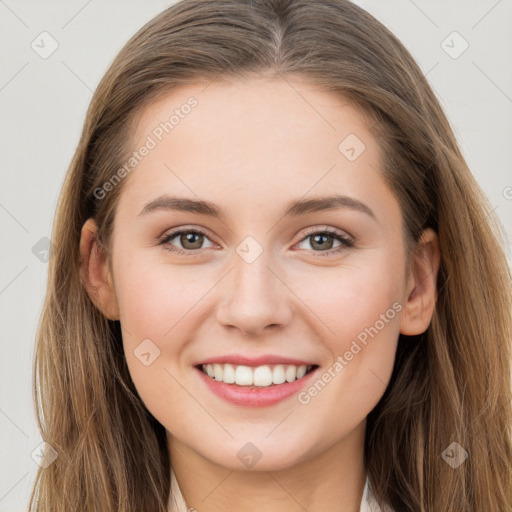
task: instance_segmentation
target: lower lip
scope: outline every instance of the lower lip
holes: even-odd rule
[[[299,392],[311,379],[318,369],[318,367],[301,378],[289,383],[288,382],[263,388],[251,388],[234,384],[229,384],[215,380],[204,373],[201,369],[195,368],[199,373],[202,380],[214,394],[233,404],[248,407],[263,407],[273,405]]]

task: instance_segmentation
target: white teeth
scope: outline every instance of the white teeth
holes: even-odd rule
[[[285,378],[287,382],[291,382],[295,380],[296,378],[296,371],[297,371],[295,366],[288,366],[286,369],[285,374]]]
[[[278,364],[274,366],[266,365],[253,368],[248,366],[241,365],[223,364],[216,363],[212,364],[202,365],[202,369],[208,376],[222,382],[230,384],[236,383],[241,386],[248,386],[265,387],[282,384],[285,382],[292,382],[303,377],[312,367],[303,365],[299,366]]]
[[[214,376],[216,380],[221,380],[223,376],[223,369],[221,365],[219,364],[214,364],[213,367]]]
[[[285,370],[283,365],[276,365],[274,368],[272,376],[272,382],[276,384],[281,384],[285,382],[286,380],[285,374]]]
[[[235,383],[238,385],[253,385],[253,372],[249,367],[245,366],[237,366],[235,372]],[[216,380],[222,380],[222,375],[221,377]]]
[[[262,366],[256,368],[253,373],[254,385],[262,387],[265,386],[270,386],[273,382],[273,373],[269,366]]]
[[[230,364],[225,364],[223,370],[222,381],[230,384],[235,383],[235,368]]]

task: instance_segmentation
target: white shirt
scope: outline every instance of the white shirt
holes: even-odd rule
[[[189,512],[188,509],[178,485],[176,478],[171,467],[171,497],[168,508],[169,512]],[[359,512],[393,512],[388,509],[381,509],[372,494],[369,485],[369,481],[367,477],[360,506]]]
[[[394,512],[388,508],[381,508],[377,502],[371,491],[369,485],[369,481],[367,477],[360,506],[360,512]]]

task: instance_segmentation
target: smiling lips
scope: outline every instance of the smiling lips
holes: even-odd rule
[[[238,355],[226,355],[206,360],[195,366],[215,381],[247,387],[267,387],[292,382],[301,378],[318,365],[297,359],[270,355],[251,358]]]
[[[252,408],[260,408],[274,405],[296,394],[312,380],[317,372],[318,366],[314,365],[277,364],[273,365],[267,364],[261,364],[257,366],[250,366],[225,362],[209,362],[196,365],[196,370],[200,378],[211,392],[218,397],[234,405]]]
[[[313,365],[285,365],[281,364],[275,365],[263,365],[255,367],[251,367],[243,365],[238,365],[214,363],[215,364],[203,364],[201,367],[202,371],[215,380],[229,384],[236,384],[240,386],[246,386],[265,387],[282,384],[285,382],[292,382],[303,377],[307,372],[312,370]]]

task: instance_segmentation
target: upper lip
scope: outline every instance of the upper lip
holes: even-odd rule
[[[197,366],[203,364],[212,364],[216,363],[220,364],[227,363],[232,364],[237,366],[241,365],[255,367],[266,365],[271,365],[284,364],[300,366],[304,365],[306,366],[315,365],[315,363],[284,356],[272,355],[263,355],[256,357],[250,357],[239,355],[225,355],[223,356],[218,356],[206,359],[199,362],[194,366]]]

